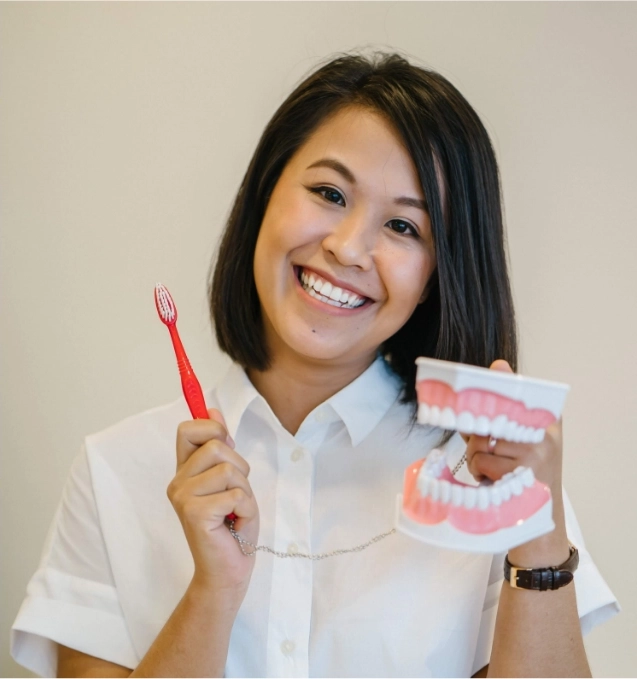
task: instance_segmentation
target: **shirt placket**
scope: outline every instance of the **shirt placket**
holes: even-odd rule
[[[309,642],[312,604],[313,564],[311,560],[293,555],[311,552],[311,514],[314,456],[320,437],[320,419],[311,426],[304,426],[295,437],[281,435],[278,439],[278,478],[276,487],[275,510],[274,550],[291,555],[283,558],[272,556],[272,593],[269,616],[267,654],[267,676],[288,677],[309,677]]]

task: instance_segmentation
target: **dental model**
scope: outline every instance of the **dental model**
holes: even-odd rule
[[[554,530],[551,495],[548,486],[536,480],[531,468],[519,467],[494,483],[488,480],[477,485],[470,485],[456,480],[449,469],[445,451],[435,449],[424,459],[407,467],[403,492],[397,500],[397,528],[412,537],[434,545],[464,551],[498,553]],[[547,427],[559,419],[569,387],[565,385],[477,367],[431,359],[419,358],[416,385],[418,397],[418,422],[424,424],[517,442],[540,443]]]

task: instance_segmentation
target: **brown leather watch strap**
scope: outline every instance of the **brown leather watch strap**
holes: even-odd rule
[[[504,564],[504,577],[513,588],[521,588],[541,591],[554,590],[569,584],[574,579],[574,574],[579,564],[579,554],[577,548],[569,543],[570,554],[568,559],[562,564],[556,567],[542,568],[521,568],[513,566],[506,556]]]

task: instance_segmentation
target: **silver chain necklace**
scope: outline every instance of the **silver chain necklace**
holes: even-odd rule
[[[340,549],[325,553],[313,554],[307,554],[299,552],[285,552],[277,551],[268,546],[256,545],[242,538],[234,528],[235,520],[229,522],[229,530],[232,535],[237,541],[243,554],[252,557],[256,555],[257,551],[263,551],[269,553],[278,558],[303,558],[315,561],[322,560],[330,557],[348,553],[359,552],[373,544],[396,532],[395,528],[374,537],[365,543],[352,548]],[[454,477],[466,460],[466,454],[464,454],[451,473]]]

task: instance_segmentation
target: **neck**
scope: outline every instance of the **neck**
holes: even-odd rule
[[[273,360],[271,367],[265,371],[248,370],[247,374],[255,388],[265,399],[285,429],[294,436],[303,422],[312,410],[360,376],[373,362],[375,354],[354,363],[330,364],[319,361],[311,362],[304,358],[290,356]]]

